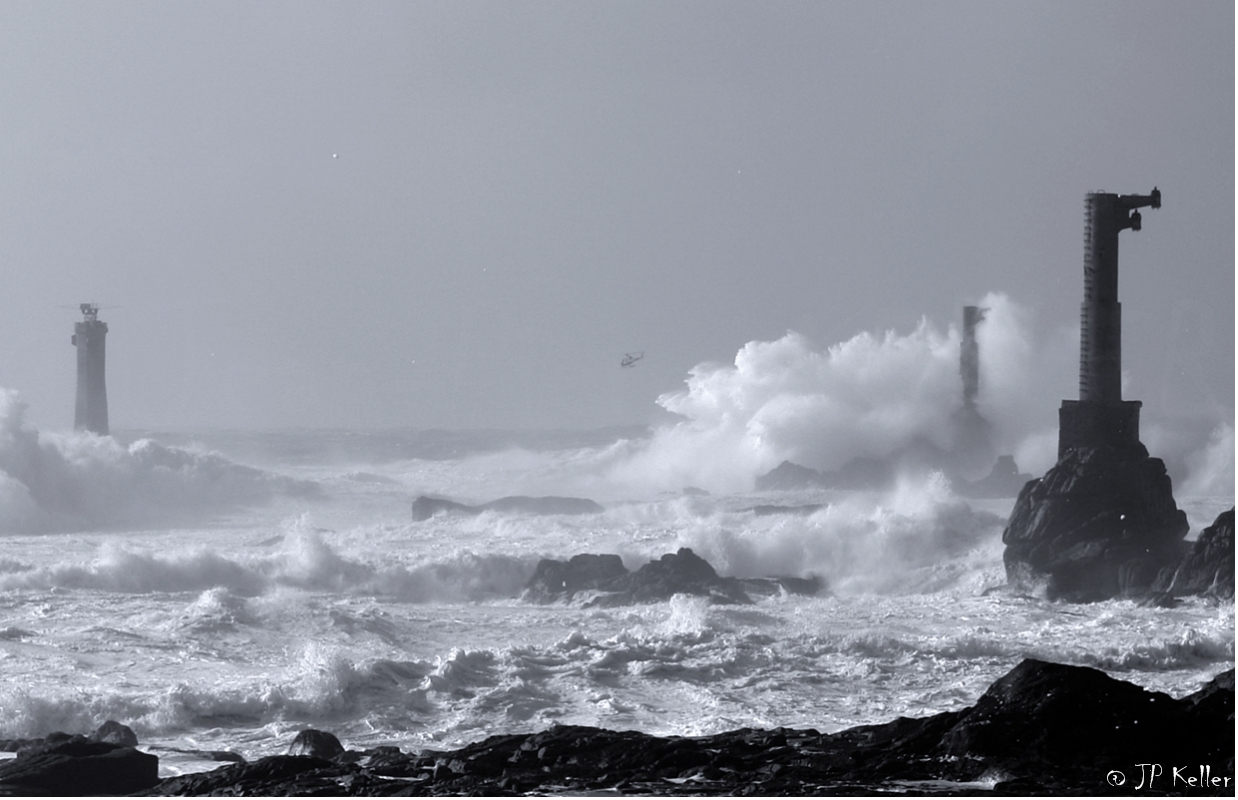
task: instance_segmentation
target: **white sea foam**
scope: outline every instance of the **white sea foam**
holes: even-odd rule
[[[168,524],[214,515],[265,501],[280,494],[310,498],[317,488],[309,482],[295,480],[234,463],[215,453],[200,453],[162,445],[146,438],[125,447],[111,437],[84,432],[58,433],[41,432],[25,422],[25,406],[12,391],[0,389],[0,531],[33,532],[92,529],[128,525]]]
[[[924,324],[911,334],[861,337],[820,353],[798,337],[747,346],[734,367],[701,367],[671,404],[691,417],[656,435],[605,444],[512,448],[505,437],[472,436],[466,457],[422,453],[378,436],[258,434],[249,450],[268,454],[261,471],[203,447],[172,447],[151,439],[124,448],[107,436],[39,433],[26,425],[11,394],[0,400],[0,650],[9,680],[0,690],[0,737],[37,736],[56,730],[86,733],[109,717],[133,726],[146,746],[235,750],[250,758],[285,751],[292,732],[308,725],[333,731],[350,746],[445,747],[499,733],[533,730],[561,721],[693,736],[747,725],[837,728],[960,709],[1026,656],[1093,666],[1179,697],[1233,664],[1233,608],[1192,599],[1173,609],[1144,608],[1122,600],[1076,607],[989,589],[1004,581],[1000,532],[1010,502],[962,501],[939,475],[906,475],[892,492],[747,493],[752,477],[785,457],[824,468],[854,454],[874,455],[916,436],[936,436],[957,395],[957,334]],[[515,599],[541,558],[616,551],[630,568],[688,545],[726,576],[818,575],[829,589],[819,597],[780,594],[746,606],[723,606],[684,596],[649,605],[601,609],[572,604],[533,605]],[[981,334],[983,399],[1012,409],[984,408],[1006,440],[1040,448],[1033,411],[1020,406],[1021,366],[1050,358],[1011,309],[994,296]],[[511,494],[588,496],[606,505],[599,515],[541,517],[497,512],[411,522],[408,501],[424,491],[476,503]],[[1224,487],[1229,426],[1198,457],[1190,486],[1222,494],[1181,499],[1195,521],[1233,504]],[[813,513],[758,516],[751,508],[766,503],[822,506]],[[892,388],[886,370],[914,360],[918,382]],[[896,388],[933,407],[914,409],[881,394]],[[864,419],[889,423],[885,431],[868,431]],[[703,486],[713,494],[681,494],[685,486]],[[227,435],[245,451],[245,433]]]

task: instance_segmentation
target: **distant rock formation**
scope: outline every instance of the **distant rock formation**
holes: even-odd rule
[[[822,504],[806,504],[790,506],[773,504],[764,504],[755,506],[750,509],[756,516],[791,515],[808,516],[826,507]]]
[[[1235,595],[1235,552],[1234,521],[1235,509],[1231,508],[1218,516],[1212,525],[1203,531],[1175,567],[1162,570],[1152,588],[1154,592],[1173,597],[1199,595],[1221,599],[1233,599]]]
[[[1149,457],[1146,447],[1138,443],[1127,446],[1072,447],[1042,478],[1029,482],[1020,492],[1003,535],[1007,576],[1011,583],[1028,585],[1047,580],[1047,597],[1078,602],[1098,601],[1121,595],[1136,596],[1148,593],[1161,570],[1178,562],[1188,525],[1185,513],[1178,509],[1173,498],[1171,482],[1161,459]]]
[[[788,460],[784,460],[776,467],[763,475],[757,477],[755,483],[756,491],[790,491],[811,488],[831,488],[831,483],[821,471],[796,464]]]
[[[550,559],[540,561],[522,596],[525,600],[538,603],[568,601],[585,592],[594,595],[584,605],[608,607],[665,601],[677,594],[703,596],[718,604],[752,604],[752,595],[769,596],[785,591],[792,594],[815,595],[821,590],[817,579],[789,578],[743,579],[719,576],[711,565],[688,548],[680,548],[676,554],[668,554],[646,564],[635,572],[629,572],[617,555],[584,554],[575,556],[566,562]]]
[[[1234,670],[1218,675],[1199,691],[1179,699],[1115,679],[1098,670],[1027,659],[992,684],[973,706],[920,718],[906,718],[824,734],[814,730],[747,728],[698,737],[658,737],[635,731],[556,725],[538,732],[496,735],[454,750],[405,754],[390,745],[329,759],[287,755],[166,779],[144,793],[163,796],[389,796],[393,794],[435,796],[532,795],[711,796],[823,796],[893,794],[1078,796],[1185,793],[1232,796],[1234,788]],[[1150,760],[1162,769],[1154,775]]]
[[[850,461],[837,471],[821,471],[795,464],[785,460],[777,467],[756,479],[755,488],[759,491],[788,491],[817,488],[833,489],[877,490],[893,487],[896,477],[895,467],[885,461],[867,458],[858,458]]]
[[[880,491],[894,488],[899,474],[905,471],[920,474],[939,471],[947,476],[960,496],[975,498],[994,498],[1015,497],[1032,475],[1019,472],[1012,455],[1000,455],[988,475],[974,482],[962,478],[952,461],[953,456],[924,444],[893,459],[856,458],[836,471],[820,471],[785,460],[770,472],[757,477],[754,488],[759,491],[792,491],[810,489],[835,489]]]
[[[420,496],[412,502],[412,521],[424,521],[441,512],[468,516],[478,515],[486,511],[513,512],[537,515],[575,515],[600,513],[604,510],[602,506],[591,500],[580,498],[550,496],[546,497],[509,496],[480,505],[468,505],[441,498]]]

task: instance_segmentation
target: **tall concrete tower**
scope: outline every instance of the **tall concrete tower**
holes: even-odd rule
[[[75,428],[88,430],[101,435],[108,435],[109,431],[105,376],[105,343],[108,325],[97,319],[98,305],[83,302],[80,307],[85,319],[75,324],[75,332],[71,340],[77,351],[77,378]]]
[[[1078,401],[1064,400],[1059,413],[1059,460],[1073,447],[1126,446],[1139,444],[1139,401],[1123,401],[1121,394],[1121,305],[1118,301],[1118,235],[1123,229],[1141,230],[1141,215],[1136,209],[1147,205],[1155,209],[1161,206],[1161,194],[1155,187],[1150,195],[1119,195],[1107,193],[1089,193],[1086,198],[1084,270],[1084,297],[1081,310],[1081,339]]]

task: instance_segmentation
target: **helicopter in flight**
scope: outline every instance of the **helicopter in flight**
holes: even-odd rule
[[[641,360],[644,356],[643,351],[636,353],[629,353],[624,356],[620,363],[621,368],[627,368],[634,367],[637,361]]]

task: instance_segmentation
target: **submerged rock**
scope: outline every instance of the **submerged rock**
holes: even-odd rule
[[[424,521],[442,512],[470,516],[478,515],[486,511],[514,512],[538,515],[574,515],[600,513],[604,510],[602,506],[590,499],[566,497],[535,497],[515,496],[505,497],[480,505],[468,505],[441,498],[420,496],[412,502],[412,521]]]
[[[154,795],[387,795],[600,794],[678,796],[873,794],[1129,794],[1141,782],[1140,766],[1154,760],[1165,766],[1157,784],[1143,787],[1152,793],[1181,792],[1233,795],[1233,669],[1220,675],[1200,690],[1179,700],[1112,678],[1098,670],[1028,659],[994,683],[972,707],[916,719],[905,718],[824,735],[814,730],[742,729],[704,737],[656,737],[637,732],[557,725],[537,733],[497,735],[454,751],[407,754],[390,747],[331,761],[301,756],[282,756],[166,780],[145,792]],[[1197,782],[1173,784],[1169,768],[1186,764],[1183,774]]]
[[[1098,601],[1121,595],[1136,596],[1148,593],[1161,570],[1178,562],[1188,527],[1185,512],[1178,509],[1172,495],[1171,481],[1161,460],[1150,457],[1141,443],[1127,447],[1072,448],[1041,478],[1027,483],[1019,494],[1003,536],[1005,565],[1010,583],[1025,584],[1047,581],[1047,597],[1071,601]]]

